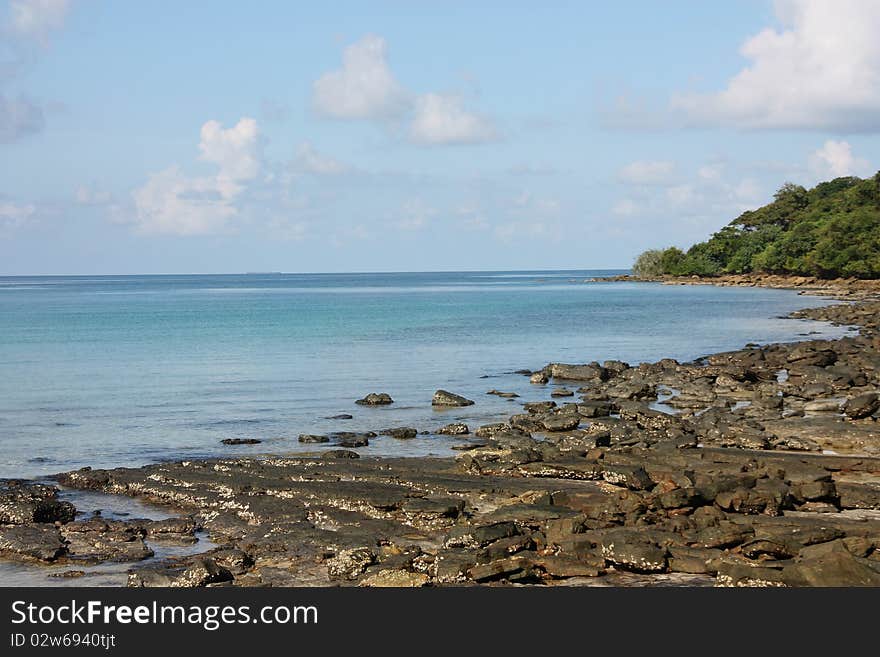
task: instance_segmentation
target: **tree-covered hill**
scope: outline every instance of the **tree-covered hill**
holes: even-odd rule
[[[880,172],[871,178],[844,177],[821,183],[810,190],[787,182],[775,195],[773,202],[756,210],[745,212],[706,241],[694,245],[685,252],[675,247],[643,252],[634,264],[633,271],[637,276],[652,277],[662,275],[694,275],[707,276],[755,272],[814,276],[824,278],[848,277],[880,278]]]

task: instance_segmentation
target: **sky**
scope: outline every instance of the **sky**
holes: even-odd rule
[[[484,270],[627,268],[642,249],[700,242],[744,211],[764,205],[785,181],[810,186],[839,175],[873,176],[880,164],[880,3],[875,0],[796,0],[561,2],[231,2],[112,2],[108,0],[0,0],[0,275]]]

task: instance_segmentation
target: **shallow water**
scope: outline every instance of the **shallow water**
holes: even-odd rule
[[[190,545],[177,545],[167,542],[146,540],[147,545],[154,551],[154,556],[142,562],[106,563],[88,565],[75,563],[46,564],[12,560],[0,560],[0,587],[33,586],[72,587],[87,587],[126,586],[129,570],[143,564],[156,562],[166,558],[205,552],[215,547],[204,532],[197,532],[198,541]],[[77,521],[89,518],[95,511],[99,511],[103,518],[120,520],[147,519],[157,520],[182,515],[175,510],[145,503],[137,499],[97,492],[69,490],[64,489],[59,498],[72,502],[78,511]],[[85,574],[74,577],[62,576],[72,571],[79,571]]]
[[[818,322],[780,318],[793,310],[830,302],[784,290],[625,283],[588,283],[587,279],[615,271],[368,274],[0,278],[0,477],[35,477],[83,466],[133,466],[161,460],[208,456],[321,451],[321,446],[298,444],[297,434],[407,426],[429,431],[459,419],[474,425],[507,417],[518,409],[518,402],[547,398],[548,390],[511,371],[540,368],[549,361],[578,362],[616,358],[636,363],[669,356],[683,360],[756,343],[842,335],[846,330]],[[402,455],[448,454],[456,438],[421,436],[408,442],[380,436],[362,454]],[[477,401],[473,407],[440,411],[431,408],[430,399],[437,387],[452,390]],[[390,393],[396,403],[389,407],[364,408],[353,401],[373,391]],[[520,393],[523,398],[511,401],[485,394],[491,388]],[[222,438],[262,439],[255,446],[223,446]],[[352,420],[325,419],[342,412],[354,415]]]

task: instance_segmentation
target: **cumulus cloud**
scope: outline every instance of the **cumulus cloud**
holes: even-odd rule
[[[313,83],[312,104],[318,114],[334,119],[379,121],[396,133],[403,134],[412,142],[421,145],[468,144],[485,142],[497,138],[498,132],[490,119],[465,108],[463,100],[459,95],[433,92],[417,95],[406,89],[394,76],[387,62],[387,45],[384,39],[375,35],[369,35],[344,48],[342,68],[325,74]]]
[[[623,182],[628,184],[643,185],[655,185],[668,183],[675,168],[674,163],[669,161],[635,161],[623,167],[618,174],[618,178]]]
[[[646,227],[662,222],[669,243],[688,243],[705,238],[707,233],[718,229],[746,210],[755,208],[768,201],[772,190],[766,189],[746,172],[738,171],[718,161],[701,165],[689,174],[683,173],[674,180],[670,179],[662,183],[633,185],[621,178],[623,196],[611,204],[610,214],[617,219],[615,228],[630,232],[635,236],[645,233]]]
[[[11,143],[25,136],[39,132],[44,126],[44,113],[40,106],[24,97],[14,98],[9,97],[0,92],[0,143]]]
[[[259,132],[256,120],[244,117],[234,126],[225,130],[221,123],[215,120],[208,121],[201,128],[201,140],[199,146],[201,153],[201,159],[218,165],[220,170],[218,175],[230,181],[238,181],[251,180],[259,174],[260,167],[259,140]]]
[[[7,228],[17,227],[24,224],[33,218],[36,212],[36,207],[32,204],[20,204],[10,201],[0,199],[0,226]]]
[[[329,117],[341,119],[379,119],[388,118],[400,113],[406,101],[406,93],[394,77],[388,65],[385,39],[375,35],[368,35],[344,49],[342,68],[325,74],[313,83],[313,106],[318,113]]]
[[[218,169],[216,175],[194,177],[186,175],[179,166],[172,166],[150,176],[147,183],[132,193],[135,209],[134,222],[140,232],[157,234],[190,235],[202,235],[220,232],[227,229],[230,220],[240,213],[237,203],[246,188],[246,184],[258,176],[261,168],[261,158],[258,126],[255,120],[244,117],[232,128],[225,129],[218,121],[208,121],[201,127],[199,148],[202,160],[215,164]]]
[[[428,145],[447,144],[462,144],[486,142],[496,138],[497,134],[492,122],[463,108],[462,100],[458,96],[429,93],[416,98],[414,117],[410,126],[410,137],[415,142]]]
[[[679,95],[671,101],[674,109],[683,111],[690,121],[697,124],[721,124],[744,128],[827,129],[842,133],[880,130],[880,21],[880,2],[869,0],[778,0],[775,5],[780,27],[767,27],[747,40],[741,48],[741,54],[751,63],[730,79],[725,89],[716,93]]]
[[[352,167],[344,162],[316,150],[312,143],[308,141],[304,141],[297,148],[293,164],[294,171],[312,174],[322,176],[327,176],[340,175],[351,171]]]
[[[44,44],[50,33],[63,27],[70,5],[69,0],[11,0],[9,5],[10,15],[10,26],[13,32],[23,37],[34,39]]]
[[[851,145],[845,141],[827,140],[822,147],[811,154],[809,160],[810,170],[821,180],[846,176],[867,176],[872,172],[867,160],[857,157],[853,154]]]
[[[136,214],[136,223],[140,232],[151,234],[200,235],[218,232],[225,228],[229,219],[236,215],[237,210],[233,203],[236,190],[222,183],[215,177],[186,177],[176,165],[159,172],[152,174],[146,184],[133,192]]]
[[[51,33],[63,26],[70,4],[67,0],[10,0],[8,15],[0,26],[0,56],[4,61],[0,62],[0,83],[8,82],[26,71],[35,54],[35,46],[46,46]],[[45,125],[44,110],[39,103],[22,95],[12,97],[0,90],[0,143],[10,143],[41,131]]]

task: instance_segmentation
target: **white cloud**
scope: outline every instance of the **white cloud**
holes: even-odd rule
[[[843,133],[880,130],[880,3],[874,0],[778,0],[774,5],[781,28],[768,27],[747,40],[741,48],[741,54],[751,62],[730,80],[723,91],[709,94],[684,94],[673,98],[673,108],[683,111],[692,122],[699,124],[720,124],[746,128],[827,129]]]
[[[44,117],[42,109],[36,104],[24,97],[14,98],[8,97],[0,91],[0,143],[9,143],[23,137],[40,131],[44,125]]]
[[[226,184],[217,177],[186,177],[176,165],[150,176],[146,184],[133,192],[136,214],[136,224],[141,233],[168,234],[187,236],[208,234],[223,231],[229,220],[238,213],[233,201],[239,190]]]
[[[867,160],[854,156],[851,146],[848,142],[844,141],[827,140],[822,147],[811,154],[809,158],[809,166],[811,171],[821,180],[846,176],[868,176],[871,172],[870,166]]]
[[[199,148],[201,159],[217,165],[217,175],[194,177],[188,176],[177,166],[172,166],[150,176],[147,183],[132,193],[135,209],[134,222],[141,233],[184,235],[204,235],[226,230],[231,219],[240,213],[236,204],[246,189],[246,184],[257,177],[262,166],[260,148],[259,131],[256,120],[244,117],[232,128],[224,129],[218,121],[210,120],[201,127]]]
[[[223,129],[222,124],[215,120],[208,121],[201,128],[201,140],[199,146],[201,153],[201,159],[217,164],[220,168],[218,176],[232,182],[250,180],[259,174],[261,161],[259,150],[260,144],[257,123],[254,119],[243,117],[233,128]]]
[[[344,162],[317,151],[311,142],[306,141],[301,143],[297,149],[293,165],[295,171],[324,176],[340,175],[351,171],[353,168]]]
[[[0,226],[5,227],[16,227],[22,225],[34,217],[37,208],[32,204],[21,205],[11,201],[5,201],[0,198]]]
[[[317,112],[329,117],[341,119],[377,119],[388,118],[400,113],[406,101],[406,93],[396,80],[388,67],[385,40],[379,36],[368,35],[344,49],[342,68],[325,74],[313,83],[313,105]]]
[[[619,171],[618,176],[621,181],[628,184],[645,185],[667,184],[675,168],[674,162],[668,161],[635,161],[625,166]]]
[[[410,127],[410,137],[414,142],[427,145],[446,144],[462,144],[486,142],[497,138],[497,132],[492,123],[486,118],[470,112],[463,107],[462,100],[458,96],[430,93],[417,97],[415,104],[415,114]]]
[[[10,25],[14,32],[21,36],[34,39],[44,43],[51,32],[63,27],[70,4],[69,0],[11,0],[9,5],[10,11]]]

